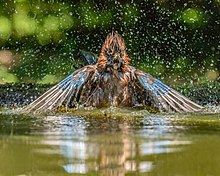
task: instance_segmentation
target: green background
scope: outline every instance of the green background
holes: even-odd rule
[[[128,53],[132,60],[133,65],[163,80],[164,82],[172,84],[193,83],[201,83],[213,81],[219,81],[220,67],[220,0],[206,1],[195,0],[191,1],[160,0],[156,1],[152,0],[140,1],[107,1],[101,0],[97,1],[43,0],[39,1],[29,0],[24,0],[6,1],[0,0],[0,84],[13,82],[38,83],[54,83],[59,81],[72,72],[76,67],[80,67],[82,64],[77,54],[80,49],[99,54],[101,46],[107,34],[113,31],[117,31],[122,34],[126,42]]]

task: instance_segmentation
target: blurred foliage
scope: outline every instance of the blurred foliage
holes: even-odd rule
[[[132,58],[132,64],[137,67],[150,73],[166,82],[179,83],[187,81],[198,82],[202,82],[219,80],[220,68],[220,10],[220,1],[202,1],[194,0],[190,1],[160,0],[156,1],[150,0],[124,1],[89,1],[83,0],[79,1],[61,0],[41,0],[37,1],[31,0],[12,0],[6,1],[0,0],[0,43],[1,51],[9,50],[12,54],[12,58],[9,65],[5,57],[0,55],[0,83],[13,82],[52,83],[57,82],[76,68],[81,67],[81,62],[78,58],[77,53],[81,49],[99,54],[101,46],[107,34],[112,31],[117,31],[122,34],[125,39],[129,56]]]
[[[12,74],[8,72],[7,73],[7,69],[3,67],[0,66],[0,84],[9,83],[13,83],[17,81],[16,75],[15,77],[13,74]]]

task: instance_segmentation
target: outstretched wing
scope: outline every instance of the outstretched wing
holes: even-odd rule
[[[26,111],[24,112],[37,111],[44,111],[56,109],[62,105],[67,106],[75,100],[78,96],[81,90],[84,85],[88,80],[89,77],[94,73],[94,69],[93,66],[86,66],[82,68],[75,71],[59,83],[54,86],[34,101],[22,110]]]
[[[141,72],[136,75],[138,79],[140,84],[142,85],[144,89],[154,96],[159,104],[158,106],[167,111],[171,110],[171,109],[176,111],[179,112],[192,112],[201,111],[201,110],[203,107],[195,103],[179,93],[173,89],[169,87],[163,83],[159,80],[155,78],[154,78],[149,74],[142,72]]]

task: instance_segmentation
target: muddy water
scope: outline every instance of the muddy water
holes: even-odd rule
[[[220,175],[220,114],[145,114],[139,111],[122,114],[100,115],[96,116],[92,113],[85,116],[78,116],[68,113],[49,115],[21,115],[4,111],[0,112],[0,176],[21,175],[37,175],[52,175],[57,176],[64,175],[107,175],[111,176],[126,175],[135,175],[170,176],[174,175],[183,176],[201,176],[206,175],[213,176]]]

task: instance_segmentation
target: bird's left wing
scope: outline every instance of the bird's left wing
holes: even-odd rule
[[[179,112],[197,112],[202,110],[204,108],[203,107],[195,103],[168,86],[159,80],[151,76],[150,74],[142,72],[143,71],[137,71],[136,77],[141,85],[149,94],[153,95],[159,104],[158,106],[163,109],[167,111],[173,110]]]
[[[75,71],[60,82],[47,91],[42,95],[30,104],[23,109],[24,112],[31,112],[38,111],[42,112],[43,111],[52,110],[56,109],[62,105],[66,106],[66,107],[75,100],[78,96],[81,90],[88,80],[94,74],[94,70],[93,66],[89,65]]]
[[[98,59],[98,55],[94,54],[94,53],[82,50],[80,50],[79,53],[80,57],[84,62],[85,65],[91,65],[96,64],[96,63]]]

